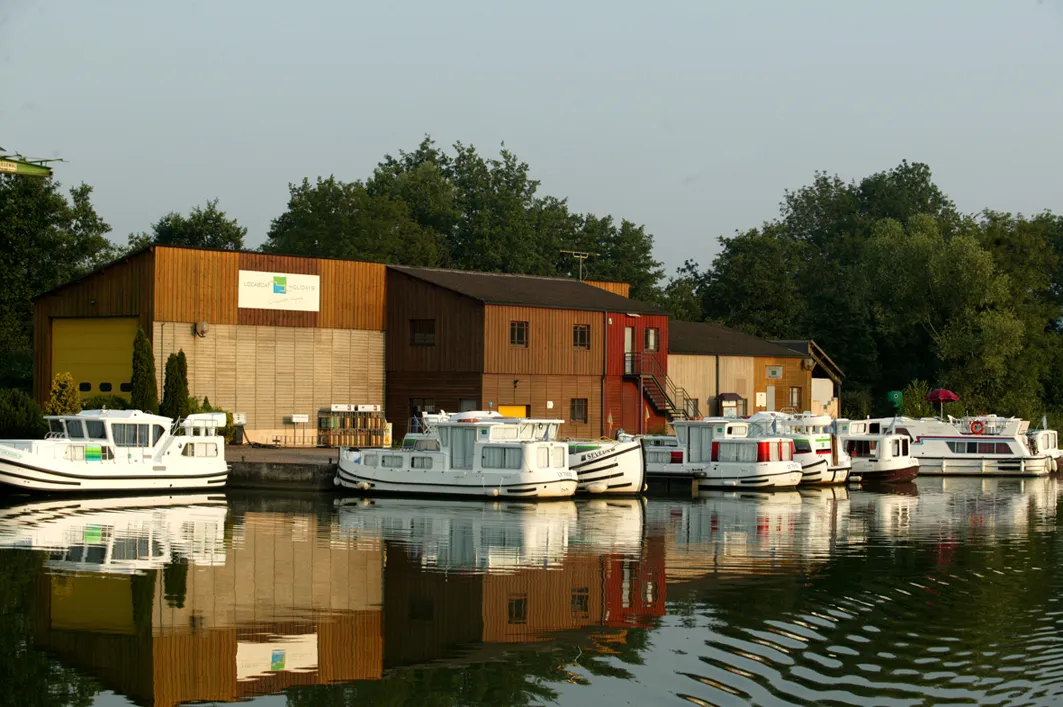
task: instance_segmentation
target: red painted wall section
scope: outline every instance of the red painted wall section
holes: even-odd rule
[[[640,395],[638,379],[626,379],[621,376],[607,376],[605,383],[605,397],[603,409],[604,435],[613,438],[619,428],[630,434],[664,434],[667,430],[667,419],[656,411],[645,395]],[[643,421],[640,428],[640,415]]]
[[[665,372],[667,369],[668,333],[668,315],[651,315],[629,316],[624,313],[613,312],[608,314],[610,322],[607,333],[608,340],[607,347],[606,376],[624,376],[625,327],[634,328],[633,353],[644,353],[645,329],[650,328],[658,328],[660,338],[657,352],[654,357]]]

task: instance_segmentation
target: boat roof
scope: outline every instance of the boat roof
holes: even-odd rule
[[[151,423],[159,423],[168,427],[173,421],[169,418],[164,416],[151,414],[138,410],[83,410],[76,414],[70,415],[47,415],[43,417],[47,420],[85,419],[125,421]]]

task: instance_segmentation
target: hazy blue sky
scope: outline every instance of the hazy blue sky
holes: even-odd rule
[[[502,141],[531,166],[545,193],[569,197],[572,208],[643,222],[657,238],[657,254],[671,269],[689,256],[707,263],[716,251],[715,238],[773,217],[784,189],[806,185],[817,168],[855,179],[907,159],[930,163],[938,182],[964,210],[1058,211],[1063,158],[1063,4],[1058,0],[742,0],[526,2],[476,0],[365,2],[355,0],[61,1],[1,0],[0,5],[0,145],[36,156],[60,155],[70,161],[57,170],[64,184],[93,184],[98,208],[120,241],[172,209],[184,211],[213,197],[249,228],[249,241],[256,246],[286,203],[288,182],[332,173],[346,180],[365,177],[384,153],[414,147],[427,132],[446,145],[459,139],[493,155]]]

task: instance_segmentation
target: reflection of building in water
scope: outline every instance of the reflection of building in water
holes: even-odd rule
[[[304,684],[379,678],[383,667],[381,617],[384,550],[378,541],[342,542],[325,532],[320,540],[315,517],[248,512],[233,529],[224,563],[204,566],[176,555],[140,574],[65,573],[40,578],[35,626],[38,645],[97,675],[105,685],[137,700],[165,706],[190,701],[230,701]]]

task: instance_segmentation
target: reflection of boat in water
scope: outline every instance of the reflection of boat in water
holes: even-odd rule
[[[107,498],[70,498],[59,500],[43,500],[0,508],[0,547],[43,550],[50,553],[47,565],[51,570],[120,573],[137,572],[161,568],[176,557],[197,565],[217,565],[225,563],[224,526],[228,511],[224,496],[203,494],[189,495]]]
[[[588,549],[597,552],[604,552],[628,554],[637,554],[642,550],[644,539],[644,520],[645,500],[641,498],[595,498],[577,502],[577,517],[574,531],[570,537],[570,545],[577,549]]]
[[[576,504],[571,501],[536,503],[391,498],[341,499],[336,501],[340,528],[345,534],[370,535],[401,544],[426,567],[457,570],[482,571],[510,570],[521,567],[555,565],[561,562],[569,545],[569,537],[577,518]]]

